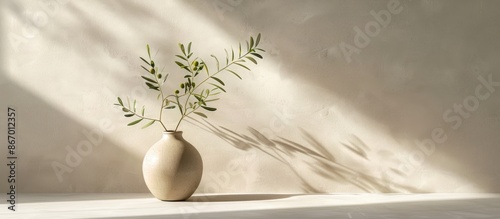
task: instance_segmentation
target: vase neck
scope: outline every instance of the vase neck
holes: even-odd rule
[[[182,134],[184,132],[180,131],[172,132],[173,131],[169,131],[167,132],[163,132],[163,134],[162,138],[168,138],[183,139]]]

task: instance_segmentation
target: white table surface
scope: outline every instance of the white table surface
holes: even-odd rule
[[[13,212],[7,209],[8,206],[4,200],[0,206],[0,219],[31,218],[128,218],[148,219],[159,218],[309,218],[384,219],[407,219],[420,218],[451,219],[500,218],[500,194],[309,194],[305,195],[287,194],[222,194],[196,195],[184,202],[165,202],[157,200],[149,194],[126,193],[118,194],[103,193],[99,194],[80,193],[74,194],[58,193],[54,194],[18,194],[17,201],[17,210]]]

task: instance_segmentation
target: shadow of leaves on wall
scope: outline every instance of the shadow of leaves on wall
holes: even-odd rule
[[[354,135],[349,141],[336,146],[345,147],[351,153],[346,156],[353,156],[349,161],[340,161],[321,143],[309,133],[301,128],[302,137],[307,143],[307,145],[300,144],[292,140],[277,136],[268,137],[252,127],[248,127],[249,134],[238,133],[223,126],[216,126],[209,122],[191,119],[191,123],[215,135],[228,143],[235,148],[246,151],[254,150],[258,150],[282,163],[291,170],[300,182],[302,191],[308,193],[321,193],[328,192],[311,179],[311,173],[330,183],[335,183],[339,185],[347,185],[354,186],[366,192],[413,192],[411,193],[426,192],[406,185],[398,184],[382,178],[372,176],[359,169],[358,170],[351,160],[364,160],[370,162],[370,157],[373,153],[368,146],[358,137]],[[398,175],[397,167],[389,167],[387,170]],[[304,173],[304,169],[309,170]]]

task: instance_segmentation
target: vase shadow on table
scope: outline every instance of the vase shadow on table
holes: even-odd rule
[[[296,196],[300,196],[300,194],[220,194],[216,195],[208,194],[205,194],[201,195],[195,195],[186,200],[188,202],[227,202],[250,201],[257,201],[270,200],[283,199],[292,197]]]
[[[327,147],[323,144],[311,134],[306,131],[301,129],[303,140],[308,144],[301,144],[292,140],[277,136],[268,137],[251,127],[246,128],[250,134],[241,134],[222,126],[216,126],[209,122],[192,119],[189,122],[215,135],[228,143],[235,148],[246,151],[253,150],[257,150],[284,164],[294,175],[300,181],[302,193],[322,193],[329,192],[316,183],[310,178],[321,179],[329,183],[334,183],[340,185],[344,185],[353,186],[363,192],[400,192],[421,193],[425,191],[401,183],[397,183],[389,179],[377,177],[368,174],[360,166],[370,164],[376,161],[369,161],[376,153],[380,154],[379,151],[375,152],[364,142],[360,138],[352,134],[348,140],[333,146],[338,150],[340,146],[344,151],[350,152],[350,157],[341,161],[336,158],[336,154],[330,152]],[[404,173],[398,171],[396,166],[385,167],[386,174],[404,177]],[[302,171],[305,167],[309,171]]]

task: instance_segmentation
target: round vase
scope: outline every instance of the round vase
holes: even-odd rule
[[[166,201],[180,201],[188,199],[196,190],[201,180],[203,169],[203,165],[201,157],[197,149],[182,137],[182,130],[175,132],[164,132],[162,138],[149,149],[146,154],[143,161],[143,174],[146,185],[152,194],[158,199]]]

